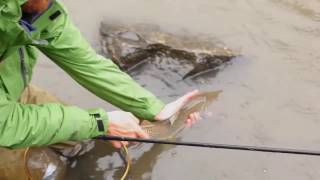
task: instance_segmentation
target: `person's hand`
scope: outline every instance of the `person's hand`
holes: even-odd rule
[[[128,112],[120,111],[113,111],[111,112],[107,112],[107,113],[109,120],[108,135],[115,136],[127,137],[136,138],[149,138],[148,134],[139,126],[139,120],[132,114]],[[112,145],[116,148],[121,148],[123,144],[125,146],[129,145],[129,142],[111,141],[110,141]]]
[[[181,108],[200,93],[198,90],[194,90],[194,91],[188,93],[176,100],[168,104],[163,108],[161,112],[156,115],[155,120],[159,120],[159,121],[168,119],[169,118],[175,114],[177,112],[181,110]],[[191,127],[194,123],[201,119],[200,116],[199,112],[194,112],[196,113],[191,113],[187,119],[186,120],[187,127]]]

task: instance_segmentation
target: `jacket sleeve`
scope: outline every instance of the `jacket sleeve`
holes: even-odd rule
[[[107,125],[107,118],[102,110],[98,110],[86,111],[76,107],[70,106],[64,106],[60,104],[45,104],[41,105],[23,104],[7,100],[5,93],[0,88],[0,147],[15,148],[39,146],[43,146],[69,140],[78,141],[91,138],[100,135],[104,134],[104,132],[99,132],[95,117],[90,114],[100,113],[105,122],[104,124]]]
[[[125,111],[131,112],[136,116],[142,119],[153,120],[155,115],[160,112],[164,105],[162,101],[161,101],[148,91],[135,82],[130,76],[120,70],[112,61],[101,56],[96,53],[82,36],[78,29],[70,21],[66,14],[58,19],[60,20],[54,24],[50,29],[46,30],[47,34],[51,34],[46,39],[49,41],[49,45],[44,47],[39,47],[40,50],[67,72],[70,76],[87,89],[96,95]]]
[[[12,46],[31,43],[31,40],[29,36],[25,33],[24,32],[23,28],[18,23],[21,16],[21,10],[20,6],[27,0],[1,0],[0,3],[0,42],[1,40],[0,47],[0,58],[4,55],[5,51],[11,46]]]

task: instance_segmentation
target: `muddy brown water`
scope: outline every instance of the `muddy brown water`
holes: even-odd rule
[[[215,76],[208,74],[202,79],[181,81],[179,75],[164,68],[165,73],[152,66],[147,66],[132,75],[137,81],[167,102],[192,89],[198,88],[204,90],[223,90],[217,101],[208,109],[212,116],[204,119],[192,128],[181,133],[177,140],[221,143],[313,149],[320,149],[320,77],[320,28],[320,0],[227,0],[221,1],[213,0],[171,0],[104,0],[83,0],[81,1],[65,1],[76,24],[95,48],[99,49],[99,25],[102,20],[110,19],[130,23],[151,23],[159,25],[168,31],[176,33],[191,33],[203,38],[218,42],[222,42],[230,48],[240,51],[246,57],[234,60],[232,64],[224,68]],[[130,150],[135,162],[130,173],[131,179],[217,179],[222,180],[254,179],[268,180],[266,179],[314,180],[320,178],[320,157],[286,155],[184,147],[141,145]],[[35,72],[34,83],[50,90],[66,101],[85,108],[94,107],[103,107],[109,110],[114,109],[77,85],[65,75],[61,75],[61,70],[47,60],[41,60]],[[118,179],[122,174],[124,165],[119,155],[103,143],[97,143],[95,148],[84,156],[73,161],[68,170],[68,179]],[[182,67],[172,65],[171,70]]]

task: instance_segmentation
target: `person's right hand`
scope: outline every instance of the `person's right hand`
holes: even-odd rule
[[[111,112],[107,112],[107,113],[109,120],[108,135],[115,136],[127,137],[136,138],[149,138],[148,134],[139,126],[139,120],[132,114],[128,112],[120,111],[113,111]],[[123,144],[125,146],[129,145],[129,142],[111,141],[110,141],[112,145],[116,148],[121,148]]]

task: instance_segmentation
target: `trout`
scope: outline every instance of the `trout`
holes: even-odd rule
[[[161,139],[159,140],[171,139],[173,138],[185,128],[185,121],[191,113],[204,111],[219,95],[222,91],[213,91],[209,92],[205,92],[201,93],[195,97],[188,103],[184,106],[183,106],[181,110],[167,120],[153,122],[147,121],[146,120],[142,121],[140,125],[141,125],[142,129],[146,131],[152,139]]]

